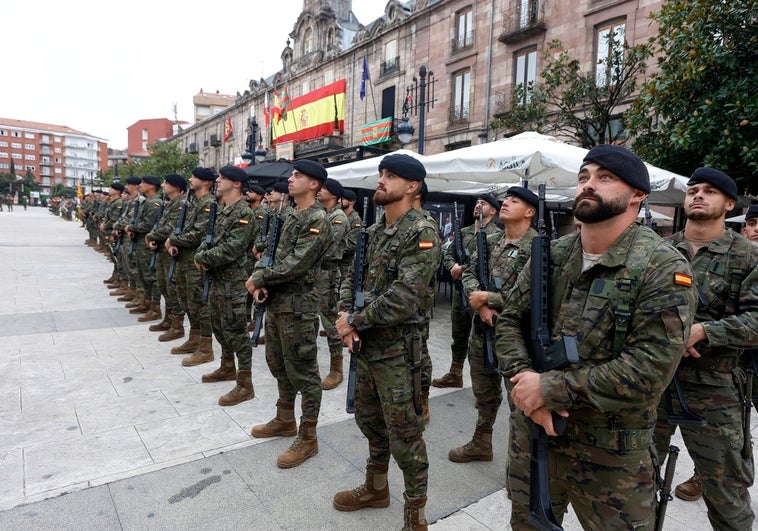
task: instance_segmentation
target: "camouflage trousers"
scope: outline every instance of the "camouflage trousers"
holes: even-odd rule
[[[696,414],[708,420],[706,426],[679,426],[686,447],[694,462],[695,468],[701,479],[704,499],[712,527],[717,530],[747,530],[752,528],[754,518],[748,488],[754,482],[754,469],[752,445],[745,449],[743,427],[745,422],[741,392],[744,387],[745,375],[741,368],[730,372],[718,372],[679,366],[679,376],[689,408]],[[666,455],[671,437],[677,428],[666,421],[668,417],[664,407],[658,407],[658,422],[655,429],[655,446],[662,459]],[[748,457],[742,457],[743,449]]]
[[[428,479],[428,457],[423,437],[424,425],[423,415],[416,414],[413,401],[413,389],[411,375],[406,355],[369,361],[363,356],[358,357],[357,372],[355,412],[356,424],[369,442],[369,463],[381,466],[387,466],[391,455],[402,471],[404,478],[405,493],[410,497],[426,496]],[[408,350],[403,346],[403,351]]]
[[[302,313],[297,315],[291,312],[274,312],[270,306],[265,312],[265,349],[266,361],[272,375],[277,381],[279,398],[289,403],[294,403],[298,392],[302,395],[302,419],[318,420],[322,397],[321,379],[318,366],[317,351],[318,315],[315,311]]]
[[[451,346],[452,358],[452,362],[463,364],[467,357],[467,353],[472,325],[472,315],[468,309],[462,309],[461,292],[458,287],[453,288],[451,315],[451,326],[452,342]]]
[[[506,465],[506,489],[511,502],[511,515],[510,524],[513,531],[534,529],[527,521],[530,511],[529,507],[530,495],[530,470],[531,448],[526,416],[523,412],[514,406],[508,394],[508,403],[510,408],[508,442]]]
[[[137,283],[144,290],[146,299],[155,302],[160,302],[160,294],[154,272],[149,269],[150,253],[151,251],[145,242],[143,236],[137,236],[135,243],[134,254],[138,279]]]
[[[251,370],[252,349],[247,331],[247,321],[245,313],[246,296],[247,291],[244,285],[244,279],[238,278],[220,278],[214,275],[210,285],[208,298],[213,335],[222,347],[222,357],[232,357],[236,354],[238,366],[238,370]]]
[[[468,350],[468,357],[473,393],[475,397],[478,416],[476,424],[477,428],[483,428],[491,432],[503,399],[502,382],[503,378],[499,373],[489,374],[485,373],[484,368],[483,337],[474,326],[472,326]]]
[[[176,285],[174,281],[168,283],[167,277],[170,261],[170,256],[163,250],[159,250],[156,260],[156,267],[155,276],[159,291],[165,300],[167,313],[176,314],[181,314],[182,310],[179,301]]]
[[[421,366],[421,387],[424,392],[428,392],[431,386],[433,366],[431,357],[429,352],[428,345],[430,321],[425,321],[420,328],[420,334],[422,339],[420,356]]]
[[[336,329],[335,323],[338,317],[337,307],[340,275],[338,268],[336,266],[328,269],[322,267],[316,286],[318,295],[319,315],[322,325],[326,333],[330,354],[332,358],[336,356],[342,356],[343,352],[343,343]]]
[[[122,253],[124,269],[128,280],[129,286],[134,289],[142,289],[143,287],[137,271],[137,262],[136,241],[131,256],[129,254],[129,250],[132,246],[132,242],[126,234],[122,241],[120,252]]]
[[[212,329],[209,304],[202,301],[202,280],[203,274],[195,268],[192,259],[182,258],[177,263],[174,279],[181,311],[187,314],[191,328],[199,329],[201,337],[212,337]]]

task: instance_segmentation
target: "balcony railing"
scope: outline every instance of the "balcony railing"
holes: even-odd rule
[[[544,0],[531,0],[525,4],[518,1],[516,6],[503,12],[503,18],[504,22],[503,31],[498,39],[505,44],[511,44],[530,36],[546,31],[544,8]]]
[[[451,50],[454,54],[461,51],[465,50],[472,49],[474,44],[474,31],[470,31],[465,33],[460,34],[453,38],[451,42]]]
[[[380,65],[380,75],[382,76],[398,71],[400,67],[399,63],[400,57],[398,56],[394,58],[386,61],[383,61]]]

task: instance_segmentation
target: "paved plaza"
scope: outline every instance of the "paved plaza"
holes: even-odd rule
[[[363,480],[368,445],[344,407],[346,384],[324,394],[318,428],[319,454],[295,469],[283,470],[275,465],[276,457],[290,445],[292,438],[252,439],[250,427],[269,420],[274,413],[278,390],[264,362],[263,347],[254,349],[252,369],[256,398],[233,407],[219,407],[216,399],[233,387],[233,382],[201,384],[201,375],[217,367],[220,348],[214,341],[215,362],[194,367],[181,367],[181,357],[168,352],[184,340],[159,344],[157,336],[110,295],[101,280],[111,275],[111,264],[83,243],[88,233],[75,221],[66,221],[39,207],[0,213],[0,467],[0,529],[73,530],[205,529],[210,530],[400,529],[403,519],[402,476],[394,461],[390,466],[391,507],[343,513],[331,508],[334,492],[358,486]],[[430,460],[428,519],[433,530],[507,530],[510,508],[504,489],[507,409],[500,413],[493,442],[495,459],[490,463],[456,464],[447,459],[448,450],[470,440],[476,416],[469,378],[465,375],[463,389],[446,390],[431,388],[431,421],[424,435]],[[447,370],[450,362],[449,292],[439,290],[431,330],[430,349],[437,377]],[[669,505],[665,530],[707,529],[705,503],[673,500]],[[690,477],[692,464],[678,437],[681,453],[675,484]],[[319,338],[321,374],[328,372],[329,356],[325,338]],[[571,513],[564,522],[566,531],[581,529]],[[754,510],[758,510],[758,489],[751,488]]]

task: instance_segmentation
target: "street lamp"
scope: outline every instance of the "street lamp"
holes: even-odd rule
[[[241,156],[242,160],[247,160],[249,165],[253,165],[264,160],[266,156],[266,151],[262,145],[262,136],[259,131],[260,130],[255,116],[251,115],[248,126],[248,135],[246,141],[246,150]],[[256,147],[256,136],[258,139],[258,143]]]
[[[435,81],[433,72],[427,70],[425,65],[421,65],[419,69],[419,79],[413,76],[413,85],[406,86],[406,97],[403,107],[403,116],[400,123],[397,127],[398,140],[404,144],[409,143],[413,136],[415,131],[408,119],[408,112],[411,111],[419,115],[419,128],[418,153],[424,155],[425,127],[425,116],[427,109],[432,109],[436,100],[434,96],[434,87]]]

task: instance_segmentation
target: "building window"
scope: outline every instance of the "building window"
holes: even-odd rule
[[[8,136],[8,132],[5,130],[1,130],[0,128],[0,136]]]
[[[24,147],[25,149],[30,150],[34,150],[36,146],[33,144],[25,144]]]
[[[22,144],[17,142],[13,142],[11,145],[12,148],[16,149],[20,149],[22,148]]]
[[[597,50],[596,61],[596,82],[597,86],[602,86],[613,85],[618,79],[623,59],[623,49],[625,38],[625,21],[615,22],[599,26],[596,31],[596,46]]]
[[[537,62],[537,51],[532,49],[515,53],[515,70],[514,87],[521,90],[521,99],[519,103],[523,106],[527,104],[530,100],[532,91],[536,82]]]
[[[455,51],[460,50],[465,48],[469,48],[473,46],[473,11],[471,7],[468,7],[456,13],[456,31],[453,50]]]
[[[380,75],[384,75],[399,70],[399,59],[397,47],[397,41],[393,39],[385,43],[384,48],[384,59],[380,66]]]
[[[30,132],[26,132],[24,136],[27,139],[33,139],[35,138],[35,134]]]
[[[453,76],[454,98],[452,102],[450,121],[451,125],[455,125],[467,123],[469,119],[470,103],[470,97],[471,75],[470,70],[467,69],[456,73]]]
[[[0,141],[0,147],[8,147],[8,142],[6,141]]]
[[[6,152],[0,152],[0,158],[9,158],[9,154]]]
[[[11,156],[12,159],[20,160],[22,159],[22,155],[17,153],[12,153]]]
[[[27,165],[26,167],[25,165],[25,170],[28,171],[32,172],[36,171],[36,167],[35,166]]]
[[[18,138],[22,137],[21,136],[21,132],[17,131],[12,131],[11,134],[11,136]]]
[[[142,129],[142,140],[144,141],[148,140],[148,130],[146,129]]]
[[[33,161],[37,159],[36,158],[35,155],[31,154],[27,154],[26,156],[25,154],[25,160],[29,160]]]
[[[313,32],[311,28],[306,28],[303,35],[303,55],[309,54],[313,49]]]

